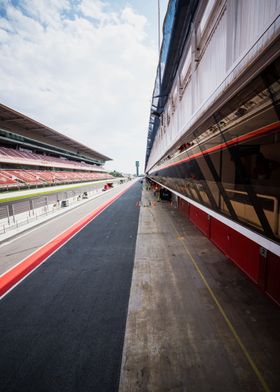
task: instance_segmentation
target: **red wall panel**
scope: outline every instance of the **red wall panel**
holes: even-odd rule
[[[209,218],[208,214],[189,203],[179,198],[179,209],[185,216],[189,216],[190,221],[196,225],[200,230],[210,238],[213,243],[245,273],[252,280],[264,291],[280,305],[280,257],[267,251],[267,258],[260,255],[260,246],[255,242],[218,220],[212,217]]]
[[[212,217],[211,218],[211,225],[210,238],[215,245],[219,248],[236,264],[252,279],[257,283],[259,279],[260,265],[259,245],[249,239],[228,226]]]
[[[191,204],[190,203],[189,210],[189,218],[191,221],[193,223],[207,236],[209,237],[210,229],[210,220],[208,214]]]
[[[229,240],[228,231],[226,230],[227,226],[223,223],[212,217],[211,217],[210,238],[215,245],[227,255],[228,255],[229,244]]]
[[[248,238],[244,236],[238,232],[228,227],[227,226],[227,230],[229,238],[229,244],[228,255],[231,260],[235,263],[257,284],[259,280],[260,266],[260,246]]]
[[[272,253],[268,252],[267,260],[266,277],[266,291],[280,306],[280,258]]]
[[[189,203],[186,201],[180,198],[178,200],[178,207],[182,214],[187,217],[189,216]]]

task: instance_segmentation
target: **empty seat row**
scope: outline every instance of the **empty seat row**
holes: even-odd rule
[[[109,179],[113,177],[107,173],[91,172],[79,172],[57,171],[28,170],[8,170],[0,170],[0,188],[15,187],[22,187],[28,185],[45,185],[65,183],[90,181],[94,180]]]
[[[1,161],[1,157],[5,159],[5,162],[8,159],[14,162],[15,158],[19,160],[19,162],[25,162],[30,164],[30,160],[34,161],[34,165],[42,165],[51,167],[53,166],[57,166],[58,163],[62,167],[69,166],[69,168],[74,166],[78,169],[91,169],[93,170],[97,168],[97,166],[93,164],[89,164],[81,161],[82,162],[73,161],[66,158],[51,156],[40,154],[35,153],[31,151],[22,150],[18,150],[11,148],[1,146],[0,149],[0,163]],[[105,170],[101,167],[98,167],[98,170]]]

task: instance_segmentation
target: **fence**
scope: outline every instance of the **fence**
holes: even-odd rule
[[[3,203],[0,204],[0,236],[8,231],[16,229],[35,221],[44,216],[52,214],[68,205],[79,204],[79,202],[85,198],[90,198],[98,193],[102,192],[103,183],[99,183],[95,184],[91,184],[69,190],[58,192],[52,194],[39,196],[21,200],[17,200]],[[120,183],[120,179],[110,181],[116,185]]]

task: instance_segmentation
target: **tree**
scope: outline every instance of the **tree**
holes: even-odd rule
[[[122,173],[119,172],[115,170],[111,172],[108,173],[111,175],[115,177],[123,177]]]

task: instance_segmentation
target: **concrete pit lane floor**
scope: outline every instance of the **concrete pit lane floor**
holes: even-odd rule
[[[123,353],[122,368],[119,392],[168,392],[203,392],[280,391],[280,309],[259,291],[206,237],[167,202],[157,202],[151,191],[143,191],[128,315]]]
[[[280,312],[278,307],[267,298],[205,237],[167,202],[157,202],[151,191],[143,191],[141,200],[141,186],[138,182],[54,254],[43,264],[3,298],[0,304],[0,385],[4,392],[52,392],[57,391],[112,392],[219,391],[278,391],[280,384],[279,360],[280,346]]]

